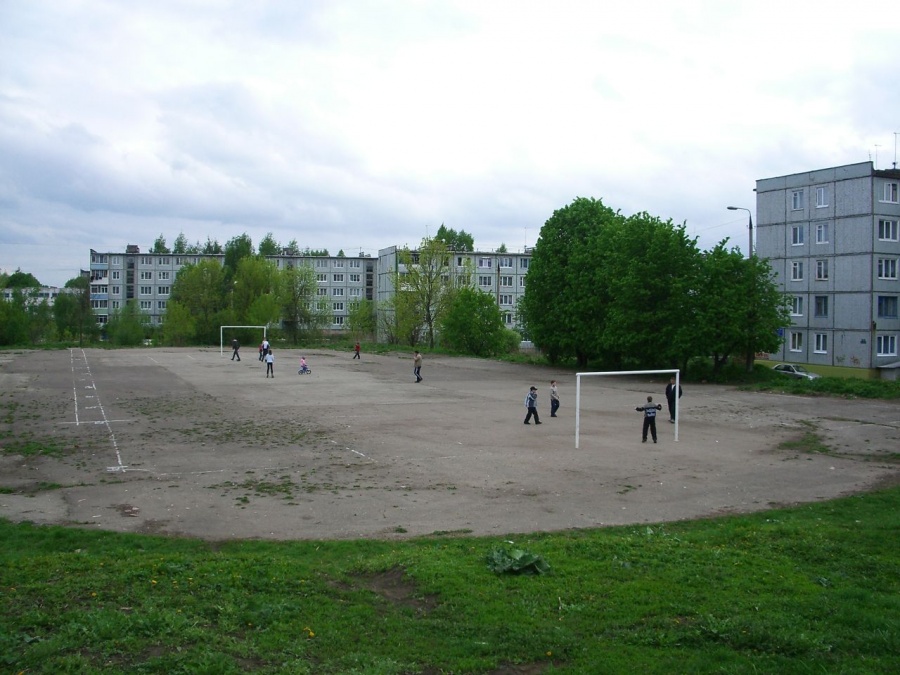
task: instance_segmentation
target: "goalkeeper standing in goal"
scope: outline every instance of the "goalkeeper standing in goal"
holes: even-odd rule
[[[647,403],[635,408],[636,411],[644,413],[642,432],[642,442],[646,442],[649,428],[654,443],[657,443],[656,415],[658,411],[662,409],[661,404],[653,404],[652,396],[647,396]]]

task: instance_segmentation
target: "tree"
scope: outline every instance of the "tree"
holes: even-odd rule
[[[551,362],[566,358],[575,357],[580,368],[601,353],[601,340],[606,321],[606,304],[608,296],[598,259],[603,231],[623,222],[623,216],[603,204],[601,200],[578,198],[569,205],[554,212],[542,228],[530,261],[525,294],[519,304],[519,312],[530,338],[547,356]]]
[[[505,243],[501,243],[499,247],[496,252],[499,253],[507,253],[508,251],[507,247]]]
[[[196,322],[190,308],[180,302],[170,299],[167,304],[165,318],[162,328],[162,339],[165,344],[172,346],[184,346],[193,341],[196,331]]]
[[[403,295],[410,303],[414,313],[418,315],[419,324],[424,326],[426,340],[429,346],[433,348],[435,344],[436,327],[441,320],[452,297],[454,290],[449,272],[450,253],[445,243],[441,240],[425,238],[417,251],[413,252],[406,248],[398,252],[398,260],[405,269],[394,274],[395,295]]]
[[[17,269],[14,273],[10,275],[6,282],[5,288],[15,288],[19,289],[32,288],[40,288],[43,286],[36,277],[29,273],[22,272],[21,269]]]
[[[208,237],[206,244],[201,248],[203,249],[196,252],[201,253],[208,255],[215,255],[223,253],[223,249],[217,240],[213,240]],[[199,249],[199,241],[196,247]]]
[[[277,314],[259,317],[260,298],[271,296],[270,306],[278,304],[274,297],[278,289],[278,270],[274,262],[261,257],[251,256],[240,259],[237,264],[236,272],[231,280],[225,280],[225,292],[230,295],[229,308],[234,311],[230,322],[238,324],[267,325],[278,318]],[[259,318],[266,318],[262,322]],[[257,315],[251,318],[252,313]],[[252,311],[255,304],[256,310]]]
[[[441,343],[451,349],[481,357],[486,357],[509,352],[518,341],[518,335],[504,327],[501,311],[491,295],[480,290],[471,288],[462,288],[456,292],[441,322]]]
[[[187,308],[194,321],[195,327],[194,338],[202,343],[216,345],[219,341],[219,326],[229,323],[226,299],[223,292],[225,276],[224,268],[215,260],[202,260],[197,263],[181,267],[173,284],[169,302],[167,306],[167,314],[173,301]]]
[[[189,246],[186,237],[183,232],[180,232],[173,245],[172,253],[177,254],[184,254],[188,253]]]
[[[281,253],[282,249],[279,243],[274,239],[273,234],[269,231],[260,242],[258,248],[258,255],[263,257],[270,256],[276,256]]]
[[[299,245],[296,239],[292,239],[285,248],[285,254],[293,256],[300,256],[300,250]]]
[[[27,345],[29,336],[28,325],[28,315],[26,309],[26,294],[20,289],[14,289],[11,298],[7,301],[0,300],[0,345]]]
[[[362,339],[374,337],[376,330],[376,319],[375,304],[372,300],[364,299],[350,303],[347,320],[347,327],[356,339]]]
[[[224,251],[224,261],[225,275],[227,279],[232,279],[237,271],[238,265],[242,259],[250,257],[254,255],[254,250],[251,238],[245,233],[231,239],[226,243]]]
[[[129,300],[124,307],[114,311],[110,316],[106,328],[107,336],[112,344],[116,346],[134,346],[139,345],[143,342],[145,329],[144,324],[144,318],[135,300]]]
[[[608,229],[601,238],[601,245],[598,251],[596,285],[606,290],[605,313],[607,318],[601,337],[602,350],[618,361],[636,367],[686,367],[689,358],[696,354],[697,331],[691,300],[698,283],[701,255],[695,241],[688,237],[684,228],[645,213],[638,213]]]
[[[310,265],[297,265],[299,266],[285,268],[278,275],[279,288],[278,295],[281,320],[288,338],[292,344],[296,345],[306,338],[312,337],[324,328],[330,320],[331,315],[327,308],[320,307],[317,301],[317,283],[315,270]]]
[[[463,230],[457,233],[454,229],[448,228],[443,223],[439,228],[434,239],[444,243],[448,251],[455,252],[470,252],[474,251],[474,241],[472,236]]]
[[[150,253],[155,254],[169,254],[170,252],[169,248],[166,245],[166,239],[161,233],[155,241]]]

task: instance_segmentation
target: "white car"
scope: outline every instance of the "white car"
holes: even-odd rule
[[[779,364],[772,367],[775,371],[797,379],[804,379],[813,380],[821,377],[820,375],[806,370],[803,366],[791,364]]]

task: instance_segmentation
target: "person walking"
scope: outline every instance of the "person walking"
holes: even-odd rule
[[[676,381],[674,377],[671,377],[665,391],[670,419],[669,418],[670,423],[675,423],[676,399]],[[682,388],[679,383],[678,387],[677,398],[680,399],[683,394]]]
[[[526,395],[524,403],[527,410],[527,414],[523,424],[530,424],[529,420],[533,417],[535,421],[535,424],[541,424],[538,414],[537,407],[537,389],[535,386],[531,386],[529,391]]]
[[[560,406],[560,401],[557,383],[555,380],[550,380],[550,393],[551,417],[557,417],[557,412]]]
[[[644,413],[644,417],[642,431],[642,442],[646,442],[649,428],[654,443],[657,443],[656,415],[658,411],[662,409],[661,404],[653,404],[652,396],[647,396],[647,403],[636,407],[635,410]]]
[[[274,362],[275,358],[272,350],[268,348],[265,356],[266,368],[266,378],[268,378],[270,374],[274,380]]]
[[[416,378],[416,384],[424,379],[421,377],[422,355],[417,349],[414,354],[414,374]]]
[[[231,359],[233,362],[236,358],[239,363],[241,360],[239,352],[240,344],[238,340],[235,337],[232,341],[232,345],[233,353]]]
[[[360,359],[360,344],[358,341],[355,343],[354,352],[354,359]]]

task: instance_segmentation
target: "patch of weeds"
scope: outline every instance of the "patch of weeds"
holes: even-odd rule
[[[778,447],[784,450],[794,450],[803,453],[809,453],[828,454],[831,450],[822,440],[821,436],[816,431],[815,425],[808,421],[802,420],[801,422],[806,428],[801,437],[798,439],[782,442]]]

